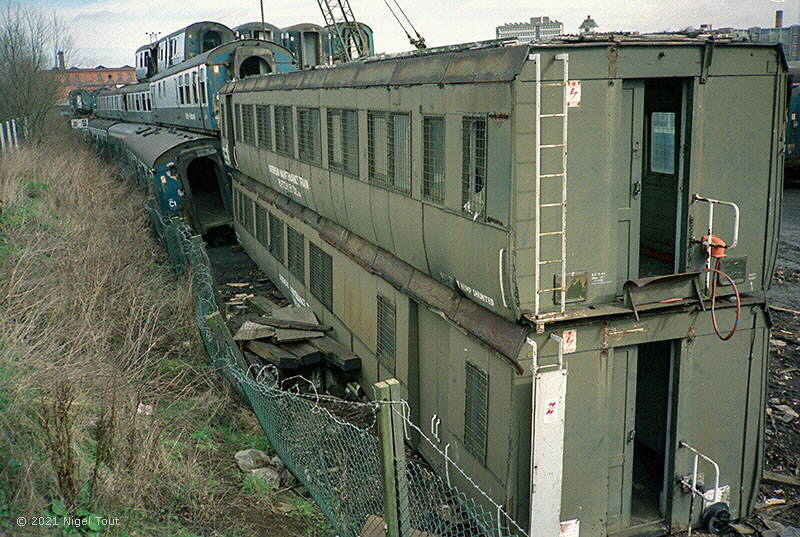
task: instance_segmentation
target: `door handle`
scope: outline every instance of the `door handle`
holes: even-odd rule
[[[635,430],[630,430],[627,435],[626,439],[626,443],[632,443],[635,438]]]
[[[641,192],[641,183],[640,181],[636,181],[633,185],[632,198],[634,199],[638,198],[638,197]]]

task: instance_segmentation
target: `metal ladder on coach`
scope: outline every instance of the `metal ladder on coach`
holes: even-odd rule
[[[537,318],[542,315],[541,296],[546,293],[559,293],[560,311],[547,313],[564,313],[566,305],[566,236],[567,180],[568,114],[569,69],[569,55],[565,53],[556,55],[554,60],[562,62],[563,72],[563,80],[559,82],[542,82],[542,68],[541,53],[531,54],[530,59],[535,62],[536,84],[535,133],[535,255],[535,279],[534,313]],[[562,87],[562,111],[554,113],[542,113],[542,87]],[[553,140],[554,143],[542,143],[542,119],[554,120],[562,119],[561,140]],[[549,173],[542,173],[542,156],[543,150],[560,150],[562,155],[560,170]],[[560,244],[560,256],[549,259],[542,259],[541,250],[541,239],[545,237],[558,237]],[[561,200],[542,202],[542,185],[544,181],[560,181]],[[542,266],[558,264],[560,269],[560,285],[552,284],[542,285]],[[560,228],[547,230],[542,230],[542,215],[544,210],[560,210]]]

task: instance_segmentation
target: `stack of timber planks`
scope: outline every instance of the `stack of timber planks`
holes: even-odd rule
[[[361,366],[361,359],[347,348],[330,337],[333,327],[320,323],[311,308],[290,305],[282,307],[266,297],[254,296],[243,301],[247,309],[229,318],[228,325],[247,365],[259,372],[265,365],[277,367],[279,383],[292,378],[305,379],[314,384],[314,389],[338,396],[344,395],[347,384],[354,381]]]

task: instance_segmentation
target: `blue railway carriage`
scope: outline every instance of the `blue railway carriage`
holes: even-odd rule
[[[91,113],[94,107],[94,93],[82,88],[75,88],[68,93],[68,100],[69,108],[73,115],[78,116],[89,114]]]
[[[327,32],[321,26],[311,23],[302,23],[285,28],[281,30],[281,40],[284,46],[293,54],[297,61],[298,68],[303,69],[320,65],[325,61],[323,58],[323,35]]]
[[[126,109],[125,99],[118,88],[102,88],[96,93],[95,100],[94,113],[98,118],[123,120],[125,119]]]
[[[141,187],[156,199],[159,212],[166,218],[181,216],[199,233],[203,234],[213,228],[231,224],[230,197],[230,185],[223,168],[218,139],[205,135],[147,124],[114,122],[96,123],[104,120],[92,120],[97,125],[90,125],[90,135],[107,148],[107,156],[116,160],[126,173],[135,178]]]
[[[156,75],[150,82],[153,105],[153,121],[158,124],[171,125],[207,132],[218,131],[216,96],[223,85],[232,79],[276,72],[284,73],[296,70],[291,53],[285,48],[278,44],[260,40],[239,40],[225,44]]]
[[[323,37],[323,49],[328,63],[338,63],[345,60],[343,53],[345,49],[350,49],[350,57],[354,58],[358,57],[355,39],[362,39],[367,42],[368,56],[374,55],[374,34],[372,29],[367,24],[357,22],[361,36],[353,36],[350,28],[343,24],[331,25],[325,27]]]
[[[236,39],[234,31],[220,23],[208,21],[201,21],[190,25],[174,32],[160,39],[154,43],[140,47],[136,52],[136,72],[138,80],[145,80],[162,71],[170,68]]]
[[[153,119],[151,91],[148,82],[123,86],[118,88],[106,88],[100,91],[96,99],[95,114],[99,117],[109,119],[115,119],[132,122],[150,123]]]
[[[275,42],[281,44],[281,29],[273,24],[258,22],[247,22],[232,29],[238,39],[256,39]]]

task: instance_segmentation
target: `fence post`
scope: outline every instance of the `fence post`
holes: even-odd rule
[[[12,149],[16,149],[19,145],[19,141],[17,131],[16,120],[12,118],[11,123],[11,128],[13,133],[12,144]]]
[[[2,122],[4,123],[0,123],[0,152],[5,152],[6,148],[6,139],[5,135],[7,127],[7,122]]]
[[[387,531],[387,537],[401,537],[409,534],[407,527],[409,519],[407,515],[409,507],[408,486],[406,471],[405,445],[402,419],[392,407],[394,403],[387,403],[380,406],[378,414],[378,421],[381,443],[383,463],[384,491],[384,519]],[[376,399],[382,401],[397,401],[401,395],[400,383],[395,379],[388,380],[376,383],[373,387]]]

